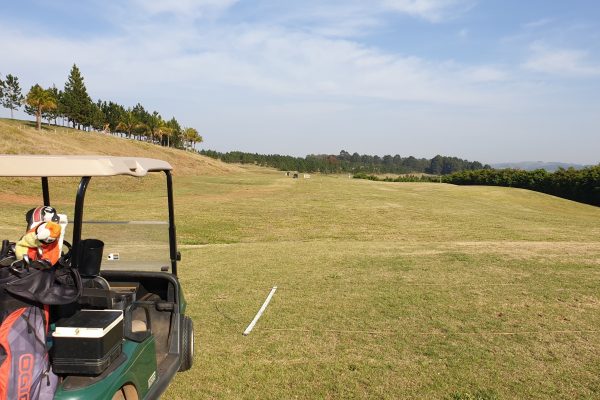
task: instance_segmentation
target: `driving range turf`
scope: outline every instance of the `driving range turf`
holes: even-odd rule
[[[431,398],[439,399],[600,398],[600,208],[524,190],[492,187],[463,187],[433,183],[389,183],[350,179],[346,176],[314,176],[310,179],[291,179],[280,172],[254,167],[240,167],[238,172],[206,176],[175,176],[177,225],[182,259],[179,273],[196,331],[196,355],[193,370],[177,375],[163,399],[228,398],[270,399]],[[120,186],[117,194],[107,186],[95,192],[97,208],[89,208],[90,217],[109,213],[115,207],[140,220],[158,211],[150,201],[138,201],[135,187]],[[34,183],[4,184],[0,195],[3,211],[2,236],[11,233],[7,225],[22,226],[25,199],[38,194]],[[241,336],[273,286],[279,288],[250,336]],[[61,180],[55,195],[57,206],[72,204],[76,187]],[[153,198],[163,196],[163,182],[149,180]]]

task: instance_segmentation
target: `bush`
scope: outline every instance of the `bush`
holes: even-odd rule
[[[489,169],[485,170],[462,171],[443,177],[443,182],[460,185],[488,185],[514,187],[532,190],[584,203],[600,206],[600,165],[576,170],[572,168],[559,170],[553,173],[549,173],[544,170],[527,171],[511,169],[493,170]]]

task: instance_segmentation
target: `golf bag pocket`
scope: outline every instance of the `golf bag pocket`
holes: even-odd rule
[[[52,372],[46,343],[47,319],[43,309],[35,306],[17,308],[5,318],[0,327],[0,400],[26,399],[31,400],[51,400],[54,396],[59,378]]]

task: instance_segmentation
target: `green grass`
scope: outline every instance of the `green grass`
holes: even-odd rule
[[[385,183],[315,175],[311,179],[292,180],[279,172],[246,167],[244,172],[215,176],[179,176],[175,179],[179,235],[183,259],[179,272],[196,330],[196,358],[193,370],[178,375],[164,397],[171,399],[210,398],[326,399],[367,398],[502,399],[523,398],[599,398],[600,390],[600,209],[526,190],[489,187],[464,187],[427,183]],[[89,195],[89,217],[106,218],[117,207],[135,219],[161,215],[148,201],[139,202],[139,189],[116,194],[105,190],[109,185],[91,182],[98,190]],[[4,236],[16,233],[34,185],[23,181],[17,186],[4,182],[0,231]],[[250,336],[241,335],[272,287],[280,288]],[[55,195],[57,203],[67,205],[76,191],[62,180]],[[150,198],[162,197],[160,181],[149,179]]]

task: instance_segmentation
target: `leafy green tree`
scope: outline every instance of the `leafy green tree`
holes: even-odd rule
[[[183,132],[183,131],[180,125],[174,116],[172,119],[167,122],[167,126],[171,129],[170,138],[170,144],[174,146],[175,147],[182,148],[181,143]]]
[[[47,89],[56,105],[56,107],[43,110],[42,117],[48,121],[48,124],[50,124],[50,121],[53,120],[55,125],[57,124],[57,120],[60,115],[60,99],[62,95],[62,91],[58,90],[54,84],[51,88]]]
[[[133,132],[139,134],[139,140],[141,140],[142,135],[148,135],[148,122],[151,116],[139,102],[131,110],[133,116],[137,122],[137,125]]]
[[[127,109],[123,114],[120,121],[114,130],[120,131],[126,133],[128,138],[138,130],[142,124],[137,118],[135,114],[131,109]]]
[[[83,77],[78,67],[74,64],[71,70],[67,81],[65,85],[62,103],[64,107],[64,112],[69,121],[73,123],[73,127],[79,129],[83,126],[90,124],[92,107],[92,102],[90,97],[87,92]]]
[[[166,137],[166,143],[167,147],[170,147],[171,136],[173,132],[172,128],[169,126],[167,122],[161,119],[157,132],[161,139],[161,144],[164,144],[164,140]]]
[[[46,110],[58,107],[57,106],[56,102],[51,92],[51,91],[43,89],[40,85],[36,84],[30,90],[26,97],[25,101],[28,107],[26,107],[26,112],[35,114],[36,120],[36,129],[39,130],[41,129],[41,123],[42,113]]]
[[[443,165],[443,157],[440,155],[436,155],[431,161],[430,165],[425,171],[425,172],[432,174],[438,175],[442,173]]]
[[[151,115],[150,115],[140,103],[138,103],[133,107],[132,111],[135,117],[138,121],[139,122],[143,124],[147,124],[148,121]]]
[[[109,127],[104,113],[101,108],[102,104],[100,100],[96,103],[92,103],[90,109],[90,116],[89,123],[95,130],[107,132]]]
[[[368,176],[368,173],[396,173],[400,174],[429,172],[435,170],[439,174],[447,174],[463,170],[471,170],[481,168],[482,164],[478,162],[472,162],[454,157],[437,156],[430,160],[424,158],[418,159],[412,156],[404,158],[397,156],[386,155],[382,157],[368,155],[350,154],[343,149],[338,156],[325,154],[315,155],[308,155],[304,158],[278,155],[264,155],[238,152],[220,153],[208,150],[202,150],[201,154],[220,159],[225,162],[244,163],[250,163],[277,168],[281,170],[296,170],[300,172],[320,172],[327,173],[352,172],[356,174]],[[490,165],[484,165],[483,169],[490,169]],[[406,179],[416,180],[415,176]],[[189,141],[185,138],[187,147]]]
[[[154,143],[155,136],[158,136],[159,127],[161,123],[162,118],[158,112],[154,111],[151,115],[149,115],[145,122],[147,135],[146,136],[150,135],[150,143]]]
[[[112,132],[118,131],[117,127],[123,118],[126,112],[123,106],[120,105],[111,101],[107,102],[101,102],[101,108],[104,114],[106,121],[108,125],[108,129]]]
[[[167,122],[163,120],[161,116],[155,111],[152,115],[150,119],[149,131],[150,131],[152,138],[156,137],[158,140],[160,145],[165,145],[165,139],[166,137],[167,146],[169,146],[170,136],[172,132]]]
[[[11,119],[15,118],[14,117],[14,110],[19,109],[24,99],[21,90],[17,77],[10,74],[8,74],[5,79],[2,83],[2,94],[1,98],[3,107],[10,109],[11,113]]]
[[[594,205],[600,206],[600,165],[577,170],[573,169],[560,169],[553,173],[542,170],[527,171],[512,169],[493,170],[489,168],[478,170],[467,170],[444,176],[443,182],[461,185],[486,185],[515,187],[538,191],[557,196]]]
[[[189,127],[184,129],[183,134],[184,140],[186,140],[189,144],[190,149],[194,149],[194,147],[195,143],[199,143],[203,141],[203,139],[195,128],[194,128]]]

